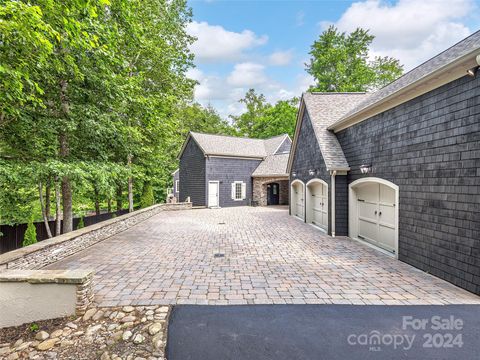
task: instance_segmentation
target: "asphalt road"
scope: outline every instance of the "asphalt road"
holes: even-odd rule
[[[172,360],[240,360],[355,359],[440,359],[469,360],[480,359],[480,305],[422,306],[364,306],[342,305],[279,305],[211,306],[178,305],[174,307],[170,320],[167,347],[167,359]]]

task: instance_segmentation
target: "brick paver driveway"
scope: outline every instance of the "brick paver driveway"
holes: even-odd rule
[[[93,268],[96,272],[96,300],[100,305],[199,304],[276,304],[295,303],[322,304],[326,303],[349,304],[417,304],[480,303],[480,297],[463,290],[370,248],[347,238],[331,238],[311,226],[289,216],[285,207],[240,207],[210,210],[206,209],[163,212],[128,230],[48,267],[52,269],[77,268]],[[223,258],[214,255],[224,254]]]

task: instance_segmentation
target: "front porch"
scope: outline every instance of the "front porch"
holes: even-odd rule
[[[284,176],[279,176],[275,177],[253,177],[253,200],[255,204],[259,206],[276,205],[289,205],[289,182],[288,177]]]

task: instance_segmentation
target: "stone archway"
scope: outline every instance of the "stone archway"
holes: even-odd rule
[[[267,206],[267,197],[268,193],[267,188],[268,184],[273,183],[279,183],[279,205],[288,205],[289,201],[289,189],[288,178],[284,176],[285,177],[257,177],[253,178],[253,200],[257,206]]]

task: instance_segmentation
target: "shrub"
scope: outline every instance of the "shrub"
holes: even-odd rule
[[[83,215],[80,219],[76,229],[77,229],[77,230],[85,227],[84,222],[84,220]]]
[[[148,182],[144,184],[143,192],[141,198],[141,207],[143,208],[151,206],[155,203],[153,191],[153,188],[150,182]]]
[[[27,228],[24,235],[22,246],[27,246],[36,243],[37,241],[36,227],[33,223],[33,219],[32,217],[28,223]]]

